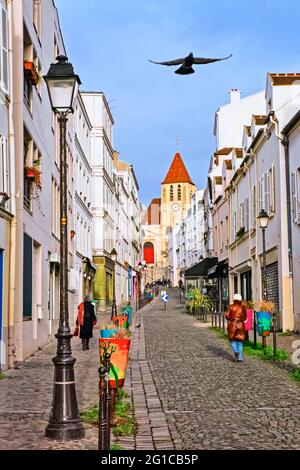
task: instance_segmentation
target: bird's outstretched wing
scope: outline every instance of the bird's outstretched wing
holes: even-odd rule
[[[148,61],[155,64],[170,66],[174,66],[179,65],[184,63],[185,59],[186,58],[179,58],[181,59],[177,59],[168,61],[161,62],[157,62],[150,60]]]
[[[218,61],[220,61],[228,59],[233,56],[232,55],[231,53],[229,56],[222,58],[198,58],[194,57],[194,63],[197,64],[206,64]]]

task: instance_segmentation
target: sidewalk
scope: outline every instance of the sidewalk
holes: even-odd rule
[[[4,379],[0,381],[0,450],[98,450],[98,428],[85,423],[85,436],[82,440],[65,442],[46,439],[44,433],[50,416],[54,367],[51,359],[56,355],[57,342],[54,341],[13,369],[6,371]],[[120,437],[118,441],[122,449],[157,449],[174,448],[172,444],[165,418],[145,355],[145,344],[143,323],[139,329],[134,327],[141,321],[140,313],[151,309],[155,300],[134,314],[132,343],[129,364],[124,389],[131,397],[138,426],[136,436]],[[90,341],[90,351],[81,351],[81,341],[77,338],[72,338],[72,348],[73,354],[76,359],[75,370],[76,389],[79,411],[83,412],[98,403],[98,375],[99,359],[98,340],[100,323],[108,321],[111,316],[100,314],[98,318],[98,324],[94,331],[94,338]],[[115,441],[112,434],[111,441]]]

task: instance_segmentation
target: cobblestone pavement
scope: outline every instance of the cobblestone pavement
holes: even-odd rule
[[[141,315],[145,331],[146,355],[165,414],[175,448],[181,449],[300,449],[300,387],[289,379],[286,373],[271,364],[252,357],[246,357],[243,363],[233,363],[230,343],[221,339],[190,316],[182,313],[183,307],[178,301],[178,292],[169,289],[170,299],[166,312],[160,302],[153,304],[151,309],[145,310]]]
[[[49,419],[51,404],[54,367],[51,360],[56,354],[56,340],[20,364],[18,369],[14,369],[5,373],[5,378],[0,381],[0,448],[9,450],[20,449],[97,449],[97,432],[95,427],[89,425],[85,426],[86,433],[85,438],[79,441],[61,442],[49,440],[44,437],[45,429]],[[96,327],[89,351],[82,351],[80,338],[72,338],[72,348],[73,354],[76,358],[75,371],[77,398],[80,412],[86,410],[97,402],[99,357],[97,336],[98,332]]]

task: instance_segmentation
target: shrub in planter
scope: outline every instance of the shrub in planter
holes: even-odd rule
[[[272,318],[272,314],[275,310],[275,304],[272,302],[263,300],[255,304],[256,311],[257,323],[257,327],[259,336],[270,336]]]

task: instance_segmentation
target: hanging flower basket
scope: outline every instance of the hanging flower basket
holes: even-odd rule
[[[33,166],[34,167],[26,167],[25,170],[26,178],[36,185],[37,186],[41,186],[41,171],[37,168]]]
[[[30,82],[35,86],[39,83],[41,77],[40,76],[38,70],[36,66],[33,62],[28,61],[24,61],[24,70]]]

